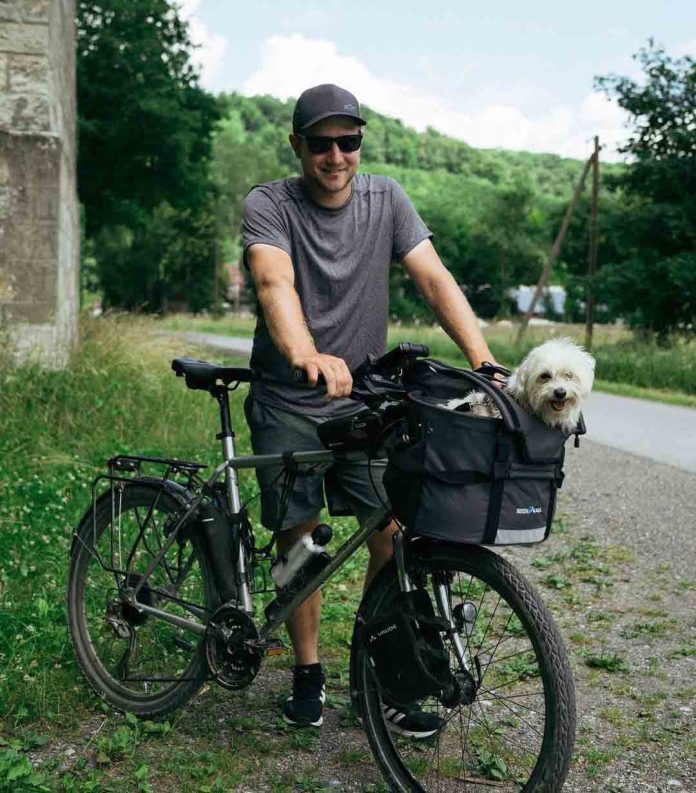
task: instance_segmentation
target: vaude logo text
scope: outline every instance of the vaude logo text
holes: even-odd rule
[[[516,514],[537,514],[542,512],[542,507],[527,506],[529,507],[517,508],[516,510]]]
[[[370,638],[370,641],[373,642],[377,639],[397,629],[397,625],[395,623],[386,627]]]

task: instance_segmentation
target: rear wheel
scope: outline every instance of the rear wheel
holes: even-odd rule
[[[203,636],[144,613],[127,603],[124,590],[134,589],[167,540],[167,536],[181,512],[181,503],[158,487],[136,483],[126,485],[114,494],[114,502],[108,497],[98,502],[95,521],[90,509],[80,525],[71,555],[67,599],[69,629],[78,662],[95,691],[117,708],[153,718],[161,717],[182,704],[196,692],[208,675]],[[137,594],[137,602],[203,625],[218,603],[209,562],[198,533],[193,531],[185,540],[174,542]],[[113,571],[105,570],[99,559]]]
[[[575,703],[574,688],[566,651],[550,614],[530,584],[508,561],[482,547],[432,547],[423,556],[420,582],[435,604],[433,582],[446,580],[452,608],[477,691],[474,703],[444,707],[435,696],[417,703],[421,710],[438,715],[443,726],[431,739],[418,741],[393,734],[385,719],[380,691],[358,637],[354,637],[354,681],[363,722],[374,755],[391,788],[400,791],[488,791],[493,788],[514,791],[560,791],[567,775],[575,734]],[[356,634],[362,623],[387,615],[400,589],[393,561],[377,576],[360,606]],[[443,635],[453,672],[460,670],[450,638]]]

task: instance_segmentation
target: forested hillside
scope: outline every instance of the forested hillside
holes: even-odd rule
[[[172,0],[80,0],[77,21],[78,108],[79,116],[78,187],[83,210],[83,289],[99,292],[105,305],[161,313],[177,307],[196,311],[220,305],[222,264],[238,262],[241,204],[251,185],[296,173],[297,164],[287,140],[294,101],[226,94],[215,96],[201,88],[191,57],[189,30]],[[615,99],[630,120],[626,165],[602,165],[597,273],[592,282],[600,319],[620,318],[663,341],[674,332],[690,334],[696,325],[696,204],[696,64],[691,57],[673,58],[651,42],[634,56],[644,71],[640,81],[612,74],[595,79],[595,89]],[[429,129],[421,133],[365,107],[367,123],[361,168],[398,178],[433,231],[438,252],[482,317],[505,316],[510,312],[509,287],[536,282],[584,163],[547,154],[478,149]],[[587,188],[575,214],[551,279],[568,289],[565,319],[579,319],[588,287],[587,270],[589,203]],[[392,270],[392,311],[399,319],[430,317],[399,267]]]
[[[362,170],[392,176],[402,184],[434,233],[438,253],[466,290],[478,313],[488,317],[507,313],[510,306],[504,295],[507,289],[520,283],[535,282],[584,163],[547,154],[478,149],[429,129],[421,134],[394,119],[363,108],[367,124],[361,159]],[[253,184],[297,173],[297,163],[287,140],[294,101],[283,102],[271,97],[245,97],[235,94],[220,96],[222,118],[213,143],[213,177],[219,190],[222,213],[226,220],[225,249],[228,256],[238,255],[237,238],[243,197]],[[429,316],[428,310],[396,267],[392,275],[392,310],[397,317]],[[555,274],[555,282],[566,282],[563,262]],[[607,171],[618,173],[620,166],[608,166]]]

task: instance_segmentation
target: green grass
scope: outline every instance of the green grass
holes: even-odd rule
[[[0,601],[0,790],[124,791],[233,790],[243,784],[271,789],[265,770],[291,757],[300,759],[276,777],[277,789],[321,789],[322,779],[313,766],[318,745],[316,736],[294,732],[278,724],[278,690],[250,689],[249,696],[225,692],[214,685],[163,724],[142,723],[104,707],[88,689],[76,666],[67,633],[64,603],[68,554],[73,528],[90,503],[90,482],[111,455],[124,452],[174,455],[211,464],[219,460],[217,404],[205,393],[187,390],[168,368],[171,358],[182,353],[180,342],[150,335],[155,320],[113,317],[82,323],[80,347],[64,372],[46,372],[30,365],[14,368],[0,360]],[[321,637],[328,682],[327,708],[337,710],[342,730],[351,729],[346,677],[353,614],[361,594],[366,556],[364,550],[346,564],[325,592]],[[568,609],[567,595],[585,597],[594,610],[602,607],[595,600],[603,590],[593,576],[609,580],[612,567],[631,560],[613,546],[601,548],[588,536],[575,537],[568,532],[570,546],[561,554],[550,544],[535,562],[536,582],[549,578],[546,592],[562,614]],[[585,673],[627,672],[626,659],[600,651],[586,655],[597,644],[593,635],[592,646],[579,648],[578,657],[586,660]],[[231,399],[239,453],[250,452],[248,434],[241,415],[242,388]],[[343,752],[341,762],[370,773],[373,759],[355,752]],[[337,545],[354,529],[353,519],[331,519]],[[660,635],[656,615],[645,613],[639,624],[641,636]],[[266,661],[265,668],[286,676],[293,659],[288,655]],[[244,474],[241,483],[243,500],[256,491],[253,474]],[[673,652],[677,660],[693,656],[693,646],[685,639]],[[31,754],[46,750],[44,764],[32,766]],[[65,756],[65,746],[76,747],[75,756]]]
[[[596,326],[593,353],[597,360],[596,389],[607,393],[696,408],[696,340],[675,339],[669,348],[638,340],[627,330],[617,326]],[[484,333],[495,358],[505,366],[513,366],[534,346],[551,337],[569,336],[582,344],[584,337],[584,326],[557,324],[530,327],[522,345],[518,346],[515,341],[516,329],[508,324],[491,324],[484,328]],[[224,335],[253,337],[255,319],[243,316],[197,317],[182,314],[169,316],[157,321],[156,326],[171,330],[187,330]],[[389,345],[408,340],[429,345],[432,356],[459,365],[465,365],[464,356],[454,342],[438,327],[424,324],[412,325],[391,324],[389,331]]]
[[[153,321],[114,317],[82,322],[80,346],[66,371],[47,372],[31,365],[15,368],[0,360],[0,460],[0,603],[0,790],[230,790],[264,770],[258,759],[302,750],[309,736],[277,728],[277,702],[266,701],[249,714],[261,713],[258,725],[240,730],[233,717],[223,719],[236,751],[220,740],[219,703],[229,697],[227,712],[235,699],[214,686],[191,707],[175,714],[168,725],[146,725],[108,710],[91,694],[76,665],[66,629],[65,598],[66,576],[73,528],[91,503],[91,480],[104,469],[104,461],[119,452],[174,456],[210,464],[219,463],[218,406],[207,394],[189,390],[170,370],[171,357],[181,354],[181,343],[149,335]],[[322,637],[322,652],[336,709],[346,697],[346,675],[353,613],[361,595],[367,553],[362,551],[343,567],[326,593]],[[60,753],[33,770],[26,754],[44,743],[64,742],[84,749],[70,762]],[[243,388],[231,398],[238,454],[251,453],[248,432],[242,416]],[[353,518],[331,519],[337,545],[356,528]],[[253,472],[241,475],[242,500],[250,498],[257,490]],[[267,668],[290,668],[291,653],[267,661]],[[200,762],[197,755],[210,747],[208,759]],[[257,501],[251,507],[252,521],[257,521]],[[264,543],[269,535],[259,530],[258,540]],[[68,761],[68,773],[58,770]]]

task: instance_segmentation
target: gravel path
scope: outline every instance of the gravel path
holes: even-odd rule
[[[696,411],[595,393],[587,410],[589,431],[599,442],[582,439],[580,449],[569,448],[566,457],[567,476],[559,504],[560,531],[542,546],[505,552],[537,586],[556,617],[571,654],[578,695],[578,735],[574,762],[565,790],[576,793],[696,791],[696,479]],[[328,712],[319,745],[286,760],[297,769],[308,768],[329,788],[361,791],[377,779],[368,755],[348,772],[339,757],[349,749],[359,755],[367,748],[360,732],[341,723],[340,709]],[[268,668],[259,679],[258,706],[275,708],[287,685],[286,675]],[[228,348],[245,352],[250,340],[230,339]],[[213,344],[218,340],[198,334],[187,342]],[[615,661],[597,669],[589,664],[596,659]],[[269,789],[260,780],[255,790]],[[317,765],[316,749],[320,749],[322,761]],[[230,702],[232,712],[240,705]]]
[[[555,615],[571,651],[577,686],[579,723],[575,762],[565,791],[696,791],[696,684],[696,474],[583,440],[580,449],[567,451],[567,477],[559,510],[568,529],[534,551],[515,550],[514,559],[539,586]],[[552,560],[583,547],[594,551],[597,575],[573,581],[573,563],[567,559],[541,569],[528,563],[541,556]],[[585,660],[590,653],[623,659],[629,671],[613,673],[588,667]],[[567,576],[573,583],[570,590],[551,591],[543,584],[550,570]]]
[[[580,448],[567,450],[567,477],[559,509],[559,532],[543,545],[505,552],[533,580],[552,610],[570,650],[578,699],[578,729],[574,760],[564,793],[656,793],[696,791],[696,682],[696,574],[694,570],[696,539],[693,511],[696,493],[696,475],[584,440]],[[295,790],[379,790],[379,780],[362,733],[346,717],[346,680],[329,679],[329,706],[319,736],[302,739],[290,753],[266,759],[249,791],[270,791],[278,778],[307,779]],[[257,715],[257,735],[271,734],[289,681],[286,669],[266,667],[243,699],[214,696],[222,730],[219,741],[234,739],[228,727],[251,710]],[[197,721],[210,706],[203,697],[195,702],[183,718]],[[588,666],[591,658],[610,659],[615,671]],[[564,583],[549,587],[549,576]]]

